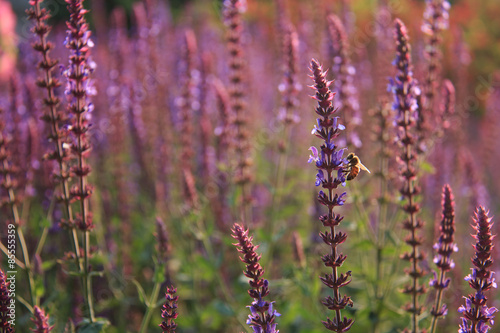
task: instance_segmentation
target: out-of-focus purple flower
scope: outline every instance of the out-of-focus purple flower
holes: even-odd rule
[[[487,298],[484,293],[490,289],[497,287],[493,273],[490,268],[493,264],[493,260],[491,256],[494,236],[490,233],[493,223],[484,207],[481,206],[476,209],[475,215],[473,219],[474,223],[473,227],[477,233],[473,237],[477,240],[474,246],[475,254],[472,260],[473,266],[471,274],[464,278],[475,292],[465,297],[465,305],[462,305],[458,310],[462,315],[462,322],[460,326],[459,332],[464,333],[474,332],[479,333],[485,333],[489,331],[494,322],[494,314],[499,311],[494,307],[487,307]]]
[[[440,126],[436,126],[438,118],[438,114],[435,101],[436,90],[441,80],[441,69],[442,65],[440,48],[442,39],[441,36],[442,31],[448,28],[448,21],[449,17],[448,13],[450,6],[449,2],[445,0],[426,0],[426,8],[424,14],[424,22],[421,28],[422,32],[427,35],[425,40],[424,55],[426,62],[425,77],[423,81],[423,91],[420,109],[418,113],[418,147],[422,148],[421,152],[425,149],[427,137],[430,133],[440,129]]]
[[[244,256],[239,259],[246,264],[244,275],[250,279],[249,283],[251,287],[248,292],[254,300],[249,307],[251,313],[248,317],[247,324],[253,328],[254,332],[276,333],[280,332],[276,328],[275,318],[281,315],[273,308],[273,302],[269,302],[262,299],[269,294],[269,281],[261,278],[264,272],[264,270],[259,262],[261,256],[254,251],[259,247],[253,244],[253,237],[248,235],[248,231],[238,224],[233,224],[232,237],[239,242],[233,244],[238,248],[238,252]]]
[[[360,147],[362,144],[355,129],[362,123],[362,118],[359,109],[359,102],[357,96],[358,92],[354,84],[354,78],[356,73],[356,69],[351,63],[348,38],[343,24],[339,17],[332,14],[327,17],[328,25],[328,29],[331,41],[330,54],[333,63],[332,72],[335,79],[334,86],[334,91],[336,95],[339,111],[343,114],[342,118],[349,129],[348,136],[344,142],[346,146]]]
[[[396,68],[396,76],[390,83],[390,89],[394,95],[393,109],[397,112],[395,124],[397,129],[398,143],[401,149],[399,157],[400,167],[399,173],[403,182],[400,192],[407,202],[402,208],[407,214],[408,218],[403,224],[404,229],[408,230],[409,234],[405,241],[411,248],[411,252],[404,253],[401,258],[410,262],[410,269],[406,271],[412,281],[403,289],[403,293],[411,295],[411,301],[405,308],[412,315],[411,331],[418,332],[418,317],[422,309],[418,301],[419,296],[426,292],[426,287],[419,284],[419,280],[426,273],[419,262],[425,257],[420,248],[423,240],[418,234],[418,230],[422,228],[423,224],[416,216],[420,209],[415,197],[419,192],[417,184],[417,172],[415,168],[416,161],[415,127],[416,112],[418,109],[417,96],[421,93],[413,77],[411,55],[411,50],[407,29],[401,20],[395,19],[396,58],[393,63]]]
[[[91,76],[95,69],[95,64],[90,58],[90,49],[94,46],[85,16],[88,12],[83,6],[83,0],[66,0],[67,6],[70,16],[67,25],[68,29],[65,44],[70,51],[69,64],[63,73],[66,78],[66,88],[65,93],[68,97],[68,110],[72,115],[72,124],[70,128],[74,138],[71,148],[72,153],[78,163],[71,168],[72,173],[79,179],[78,185],[74,185],[70,192],[73,199],[80,201],[80,216],[75,219],[80,230],[85,231],[93,230],[94,226],[89,208],[89,200],[92,193],[92,187],[86,182],[91,169],[86,161],[91,149],[89,134],[91,114],[94,108],[91,98],[96,92]]]
[[[35,325],[35,328],[31,330],[36,333],[48,333],[52,330],[54,326],[49,326],[49,316],[45,314],[45,313],[42,309],[35,305],[34,310],[34,316],[32,319]]]

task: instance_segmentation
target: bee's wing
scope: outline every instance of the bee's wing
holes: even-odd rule
[[[363,170],[368,171],[366,172],[371,173],[369,169],[360,162],[359,163],[359,167]]]

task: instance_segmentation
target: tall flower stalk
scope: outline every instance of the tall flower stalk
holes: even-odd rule
[[[161,284],[165,282],[166,278],[166,266],[170,250],[170,244],[166,228],[164,223],[158,216],[156,219],[156,249],[157,255],[155,263],[155,270],[154,287],[146,303],[147,309],[142,321],[139,332],[143,333],[147,332],[150,320],[157,305],[157,301],[161,288]],[[174,329],[173,331],[166,330],[166,332],[175,332],[175,327],[169,326],[168,325],[164,327],[169,327]]]
[[[356,97],[356,89],[353,83],[356,70],[354,66],[352,66],[349,55],[349,46],[347,34],[340,18],[332,14],[327,17],[329,34],[331,41],[330,49],[332,64],[332,73],[335,78],[334,84],[335,88],[334,91],[339,104],[339,111],[344,124],[349,130],[349,135],[346,139],[346,146],[361,147],[361,141],[355,130],[361,123],[361,117],[359,113],[359,103]]]
[[[442,217],[440,225],[440,235],[438,241],[434,246],[436,253],[434,258],[434,262],[438,268],[439,273],[434,272],[434,277],[429,283],[436,291],[435,303],[431,311],[432,319],[429,332],[434,333],[436,329],[437,321],[439,318],[446,315],[448,311],[446,304],[441,305],[443,292],[449,285],[451,280],[446,277],[446,272],[450,271],[455,265],[451,257],[451,253],[458,251],[458,247],[454,242],[455,223],[454,200],[451,188],[447,185],[443,186],[442,201]]]
[[[184,35],[183,56],[184,69],[183,76],[183,90],[182,94],[180,115],[181,119],[181,134],[180,132],[182,150],[181,154],[181,158],[183,166],[182,170],[183,184],[183,194],[185,201],[191,209],[198,206],[198,198],[193,175],[194,168],[193,163],[194,150],[193,149],[193,122],[195,110],[193,108],[195,98],[194,91],[196,84],[194,77],[195,65],[195,57],[197,53],[196,37],[192,30],[187,30]]]
[[[244,81],[244,73],[245,63],[243,59],[243,52],[241,38],[243,28],[242,24],[241,15],[244,9],[244,0],[225,0],[223,14],[225,23],[228,29],[227,34],[227,46],[229,53],[230,83],[229,90],[230,106],[234,116],[233,121],[233,125],[235,129],[235,144],[234,148],[236,153],[235,183],[238,185],[241,191],[240,216],[244,222],[251,222],[251,202],[252,200],[250,187],[252,178],[250,172],[251,160],[248,123],[246,106],[244,100],[245,96]]]
[[[273,302],[265,301],[263,298],[269,294],[269,281],[261,278],[265,271],[259,263],[261,256],[255,252],[258,246],[253,245],[253,236],[249,236],[249,231],[238,224],[234,224],[232,230],[232,237],[239,242],[233,244],[238,248],[238,252],[244,255],[239,259],[246,264],[244,275],[250,279],[249,283],[252,288],[247,291],[254,300],[249,308],[251,312],[246,323],[252,327],[254,333],[279,333],[276,327],[275,318],[280,315],[277,311],[273,309]]]
[[[485,292],[493,288],[498,288],[493,276],[494,272],[490,269],[493,263],[492,255],[494,234],[492,235],[491,230],[493,223],[488,215],[488,210],[481,206],[476,209],[473,219],[474,223],[473,227],[476,233],[473,237],[477,240],[474,246],[475,254],[472,260],[473,266],[471,274],[464,278],[475,292],[465,297],[465,305],[461,306],[458,311],[462,314],[462,323],[460,324],[459,333],[485,333],[489,331],[493,323],[494,315],[499,310],[494,307],[488,307]]]
[[[79,202],[79,213],[75,218],[75,224],[83,232],[83,255],[84,263],[83,267],[84,295],[87,305],[87,309],[90,322],[95,322],[93,304],[89,262],[90,250],[89,234],[94,227],[89,206],[89,200],[92,193],[92,188],[87,179],[91,169],[87,162],[87,158],[91,148],[88,136],[89,122],[94,107],[89,98],[96,93],[90,76],[95,68],[95,63],[89,58],[90,50],[94,45],[90,38],[91,34],[84,16],[88,11],[83,7],[83,0],[66,0],[67,6],[70,16],[67,25],[68,29],[65,44],[70,51],[69,64],[63,75],[67,78],[65,93],[69,98],[68,111],[73,115],[72,124],[70,128],[74,140],[71,145],[71,152],[77,163],[70,169],[76,179],[76,183],[70,190],[71,199]]]
[[[422,239],[418,234],[424,223],[416,218],[420,209],[416,201],[416,195],[420,192],[416,185],[417,172],[415,168],[416,158],[416,143],[414,131],[417,107],[416,95],[420,94],[413,77],[409,39],[406,28],[402,21],[395,19],[396,58],[394,62],[397,71],[395,79],[391,81],[390,87],[394,96],[393,108],[396,112],[396,121],[398,140],[402,152],[399,157],[400,167],[400,174],[404,184],[399,191],[406,200],[403,209],[409,218],[403,223],[403,227],[410,233],[405,241],[411,248],[411,252],[403,254],[402,259],[410,262],[410,269],[405,272],[411,278],[411,284],[406,286],[402,292],[411,295],[411,303],[405,308],[411,315],[411,333],[419,333],[418,317],[422,310],[417,298],[426,292],[426,288],[418,282],[425,272],[418,263],[425,258],[419,247],[422,243]]]
[[[229,161],[229,152],[232,148],[231,136],[232,126],[232,114],[230,109],[228,92],[223,84],[217,77],[212,82],[215,92],[217,103],[217,107],[220,120],[219,125],[215,128],[214,132],[216,136],[215,155],[217,167],[215,174],[215,178],[218,190],[216,198],[214,201],[214,211],[217,223],[222,228],[229,223],[229,211],[228,197],[230,180],[228,178],[227,166]]]
[[[271,219],[268,224],[270,233],[274,233],[275,216],[280,208],[281,201],[283,194],[283,186],[285,181],[285,177],[289,154],[289,145],[291,141],[291,130],[293,125],[299,122],[299,117],[296,113],[298,102],[297,95],[301,89],[301,85],[297,80],[297,70],[299,41],[297,32],[292,24],[287,24],[284,28],[283,39],[283,48],[282,52],[284,72],[282,82],[279,86],[282,96],[282,105],[279,111],[277,118],[281,125],[283,130],[278,145],[279,156],[276,171],[276,181],[272,204],[272,214]],[[269,253],[272,257],[272,248]]]
[[[46,22],[50,17],[49,11],[40,7],[43,0],[30,0],[31,7],[27,12],[29,18],[35,22],[35,26],[32,30],[38,39],[33,45],[34,49],[39,52],[42,58],[38,65],[42,72],[42,76],[37,81],[38,86],[45,90],[46,94],[43,103],[46,109],[43,114],[42,119],[49,125],[50,131],[48,138],[55,145],[54,150],[46,154],[45,158],[56,162],[58,167],[53,176],[54,180],[60,184],[61,191],[59,195],[59,199],[62,203],[65,215],[64,219],[61,219],[60,224],[68,228],[75,258],[76,265],[80,274],[83,270],[83,264],[81,260],[81,254],[76,227],[73,218],[73,211],[71,205],[70,185],[71,175],[69,164],[70,155],[69,146],[69,133],[66,126],[68,121],[66,114],[59,109],[60,104],[60,100],[56,95],[56,90],[61,84],[57,78],[53,76],[53,71],[59,62],[50,58],[50,51],[54,46],[46,40],[51,28]]]
[[[315,111],[319,117],[312,133],[323,141],[320,151],[315,147],[310,148],[312,154],[308,162],[314,162],[318,170],[316,178],[316,186],[320,186],[327,192],[319,191],[318,200],[320,204],[327,206],[328,213],[319,217],[324,227],[329,228],[329,231],[321,232],[320,237],[330,248],[330,253],[322,257],[324,265],[331,268],[333,272],[320,278],[323,283],[333,291],[333,296],[327,296],[322,302],[326,307],[334,312],[334,319],[327,318],[323,323],[328,330],[336,332],[347,332],[355,321],[341,316],[341,311],[347,306],[352,306],[353,302],[349,296],[341,295],[340,288],[348,285],[351,281],[351,271],[339,274],[338,270],[347,257],[339,252],[338,246],[346,240],[347,234],[335,230],[344,217],[334,212],[335,207],[344,205],[346,192],[339,194],[334,192],[338,187],[346,182],[346,172],[344,168],[347,163],[346,159],[342,157],[345,149],[338,149],[334,141],[345,127],[338,123],[337,109],[333,107],[332,102],[334,96],[329,87],[333,82],[326,79],[326,73],[314,58],[311,62],[312,77],[315,83],[312,87],[317,91],[313,97],[319,103]]]
[[[448,29],[448,13],[450,6],[449,2],[445,0],[426,0],[426,8],[424,14],[424,22],[421,29],[427,37],[426,46],[424,51],[426,62],[426,75],[423,87],[424,93],[424,111],[426,114],[431,116],[437,113],[434,109],[434,103],[437,87],[439,83],[439,79],[441,63],[441,53],[440,48],[442,31]]]

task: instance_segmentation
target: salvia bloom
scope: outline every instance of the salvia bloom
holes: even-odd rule
[[[251,312],[246,323],[251,326],[255,333],[276,333],[280,332],[276,328],[275,318],[280,315],[273,307],[273,302],[269,302],[262,299],[269,294],[269,285],[268,280],[261,278],[265,271],[259,263],[261,256],[255,252],[258,247],[252,244],[253,237],[248,235],[249,231],[238,224],[233,224],[232,237],[239,242],[232,244],[238,247],[238,252],[244,256],[239,259],[246,264],[246,269],[243,274],[250,279],[249,283],[251,287],[248,292],[254,300],[249,308]]]
[[[287,24],[284,31],[283,50],[284,73],[283,78],[283,82],[278,86],[282,94],[282,107],[279,112],[278,116],[278,120],[283,123],[286,133],[289,125],[299,122],[300,118],[295,112],[295,110],[298,104],[297,95],[301,89],[301,85],[297,81],[296,75],[297,71],[298,53],[299,41],[297,32],[292,24]],[[286,150],[284,141],[280,145],[281,150]],[[286,140],[288,140],[288,135],[286,135]]]
[[[481,206],[476,209],[473,220],[476,233],[473,237],[477,240],[474,246],[475,254],[472,260],[473,266],[472,273],[464,278],[475,292],[465,297],[465,304],[460,307],[458,311],[462,314],[462,322],[460,325],[459,333],[485,333],[489,331],[493,323],[494,315],[498,310],[494,307],[488,307],[485,292],[493,288],[498,288],[493,276],[494,272],[490,269],[493,263],[492,254],[494,236],[490,233],[493,223],[484,207]]]
[[[230,56],[229,61],[230,75],[229,73],[230,85],[228,88],[230,101],[230,105],[233,116],[233,124],[235,131],[235,143],[234,147],[236,154],[237,164],[235,170],[235,182],[240,186],[242,194],[241,211],[242,218],[250,219],[250,210],[251,197],[249,188],[252,177],[250,168],[252,164],[251,151],[251,147],[249,139],[249,128],[246,106],[244,100],[246,95],[244,85],[245,76],[244,75],[245,63],[243,57],[243,52],[241,38],[243,28],[241,18],[241,13],[245,10],[246,0],[225,0],[223,14],[225,23],[228,29],[227,34],[227,47]]]
[[[415,200],[419,190],[416,185],[416,179],[417,173],[415,168],[416,152],[416,141],[414,137],[415,113],[418,107],[416,96],[420,93],[413,78],[410,48],[409,39],[405,25],[397,18],[395,22],[396,56],[394,63],[397,71],[395,79],[391,81],[389,87],[394,96],[393,108],[396,112],[396,121],[398,140],[401,150],[399,161],[401,165],[400,174],[404,182],[400,192],[407,201],[403,208],[408,215],[408,219],[404,222],[403,227],[410,233],[404,241],[412,248],[410,253],[405,253],[401,258],[410,262],[410,269],[406,272],[412,279],[411,285],[405,287],[403,292],[412,296],[412,302],[407,307],[407,311],[412,314],[412,332],[418,332],[418,322],[417,318],[422,309],[418,302],[418,296],[426,292],[425,286],[419,285],[418,280],[426,273],[418,264],[424,259],[424,255],[419,249],[423,239],[418,235],[418,230],[422,228],[423,224],[416,216],[420,209]]]
[[[49,316],[45,314],[45,313],[42,309],[35,305],[34,310],[34,316],[32,319],[35,325],[35,328],[31,330],[36,333],[48,333],[53,330],[53,326],[49,326]]]
[[[162,318],[166,321],[164,321],[159,325],[162,329],[164,333],[174,333],[176,329],[177,325],[174,321],[178,316],[177,310],[177,306],[178,296],[174,295],[178,290],[172,286],[167,288],[165,295],[165,299],[166,299],[165,303],[162,307]]]
[[[424,49],[424,53],[426,60],[426,69],[425,78],[423,86],[424,91],[423,95],[422,112],[419,113],[419,118],[423,118],[419,122],[425,124],[425,118],[433,122],[435,117],[438,113],[435,109],[435,103],[434,103],[437,87],[440,81],[441,57],[440,45],[441,43],[441,32],[448,28],[448,12],[451,5],[445,0],[426,0],[426,8],[424,14],[424,22],[421,29],[427,36],[426,44]],[[426,136],[425,131],[429,130],[427,125],[423,125],[421,136]],[[421,141],[425,138],[419,138]]]
[[[344,126],[338,123],[338,117],[334,115],[337,111],[331,103],[334,96],[329,87],[333,81],[327,81],[325,72],[317,61],[313,59],[311,63],[312,76],[316,93],[313,97],[319,103],[315,110],[319,117],[312,133],[324,142],[319,151],[316,147],[310,147],[311,153],[309,163],[314,162],[318,170],[316,178],[316,186],[322,186],[326,193],[322,189],[318,195],[318,202],[328,207],[328,213],[319,217],[324,227],[329,227],[330,231],[320,233],[321,238],[330,247],[331,253],[322,257],[323,262],[326,267],[331,267],[332,273],[320,278],[325,285],[333,290],[333,297],[327,296],[322,302],[327,308],[335,312],[334,320],[329,319],[323,323],[327,329],[336,332],[347,332],[351,327],[354,321],[345,317],[341,320],[341,310],[353,304],[351,297],[340,294],[340,288],[347,285],[351,282],[351,272],[338,274],[338,268],[342,265],[346,258],[342,253],[338,253],[338,246],[346,240],[347,236],[343,231],[336,233],[335,228],[342,221],[343,216],[334,213],[334,208],[343,205],[345,201],[346,193],[338,194],[333,191],[346,182],[344,166],[347,165],[347,160],[343,157],[344,149],[338,149],[333,140],[339,135]]]
[[[436,300],[431,312],[432,318],[430,333],[434,332],[436,324],[438,318],[447,314],[448,310],[445,303],[441,307],[441,299],[444,289],[448,288],[451,279],[446,278],[446,272],[450,271],[455,265],[451,258],[451,254],[458,251],[458,247],[454,242],[455,223],[454,206],[454,201],[451,189],[448,185],[443,186],[442,203],[442,217],[440,225],[440,235],[438,241],[434,246],[436,253],[434,261],[439,270],[439,278],[438,273],[434,272],[434,278],[429,282],[430,286],[436,288]]]
[[[68,111],[74,116],[70,129],[74,136],[74,141],[71,146],[71,150],[78,163],[71,170],[78,179],[78,185],[73,186],[71,193],[72,199],[80,201],[80,217],[76,219],[77,226],[83,231],[93,230],[94,226],[88,207],[89,199],[92,193],[92,187],[87,184],[87,176],[91,170],[86,160],[91,148],[89,140],[89,122],[94,107],[90,100],[91,96],[95,95],[96,91],[90,76],[94,72],[95,64],[89,57],[90,50],[94,45],[90,37],[91,33],[84,17],[87,12],[83,7],[83,0],[66,0],[70,18],[67,23],[68,28],[65,43],[66,47],[70,50],[69,65],[63,73],[67,79],[65,93],[69,99]]]
[[[194,169],[193,162],[194,151],[193,148],[193,125],[194,114],[197,110],[192,109],[196,103],[195,89],[197,84],[195,77],[195,59],[197,52],[196,36],[192,30],[187,30],[184,35],[183,52],[183,62],[184,66],[183,77],[183,83],[180,114],[181,130],[180,134],[182,147],[181,158],[183,166],[182,170],[183,174],[183,196],[185,201],[189,208],[197,207],[198,201],[193,174]]]
[[[30,3],[31,7],[27,12],[29,18],[35,21],[35,26],[32,30],[38,39],[33,45],[34,49],[40,53],[42,58],[38,65],[43,72],[42,76],[37,80],[37,85],[46,91],[46,95],[43,101],[45,109],[42,119],[49,124],[50,132],[48,139],[54,143],[54,150],[46,154],[44,158],[50,160],[55,160],[58,166],[58,170],[54,172],[53,178],[57,182],[61,184],[61,194],[58,196],[60,201],[64,204],[66,219],[61,219],[61,225],[70,227],[74,227],[72,209],[70,203],[70,192],[69,184],[71,175],[68,164],[70,157],[70,143],[68,125],[68,118],[65,113],[59,110],[60,100],[56,95],[56,90],[61,84],[54,75],[53,71],[59,62],[50,58],[50,51],[54,46],[46,40],[51,28],[46,22],[51,17],[47,10],[40,7],[43,0],[32,0]],[[75,253],[79,256],[79,250],[75,248]]]
[[[7,333],[14,332],[13,328],[9,322],[10,318],[8,315],[9,313],[9,309],[8,307],[11,303],[11,299],[9,296],[9,282],[7,282],[4,272],[0,268],[0,331],[3,333]]]
[[[359,103],[356,97],[357,91],[353,81],[356,73],[356,69],[351,63],[349,55],[349,47],[348,38],[343,24],[339,17],[332,14],[327,17],[328,23],[328,28],[331,41],[330,51],[333,64],[332,67],[332,72],[335,79],[334,83],[336,95],[339,105],[339,111],[341,112],[344,125],[349,128],[349,136],[346,143],[347,146],[353,145],[355,147],[360,147],[362,144],[357,133],[355,132],[355,128],[361,124],[361,116],[359,110]]]

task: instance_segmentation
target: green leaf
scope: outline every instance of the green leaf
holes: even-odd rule
[[[132,278],[132,282],[136,287],[140,300],[142,303],[146,304],[146,301],[147,297],[143,288],[141,285],[137,280],[133,279]]]

